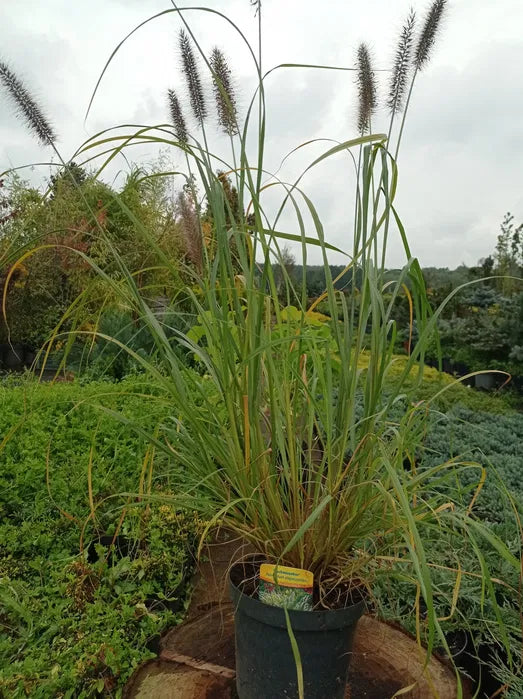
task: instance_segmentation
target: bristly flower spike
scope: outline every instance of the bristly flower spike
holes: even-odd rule
[[[369,49],[365,44],[361,44],[358,49],[357,54],[357,76],[359,92],[359,102],[358,129],[361,134],[369,129],[371,117],[376,107],[376,100],[377,90],[375,76],[373,71]]]
[[[16,106],[18,115],[25,120],[29,128],[37,137],[43,145],[53,145],[56,139],[56,134],[38,104],[21,81],[10,69],[4,62],[0,61],[0,81],[12,98]]]
[[[188,139],[188,131],[179,100],[174,90],[169,89],[167,94],[168,98],[168,104],[171,121],[174,127],[177,139],[182,143],[187,143]]]
[[[393,115],[402,110],[406,91],[411,59],[414,29],[415,29],[415,12],[411,9],[401,32],[400,37],[396,51],[390,84],[389,95],[387,103],[391,113]]]
[[[434,45],[444,12],[447,5],[447,0],[433,0],[426,17],[417,42],[414,51],[413,59],[414,71],[409,90],[395,151],[395,159],[397,160],[401,141],[405,124],[405,119],[413,89],[415,80],[418,72],[424,68],[430,59],[431,52]],[[394,112],[392,118],[394,120]]]
[[[431,51],[434,45],[435,41],[448,0],[434,0],[426,17],[414,54],[414,65],[418,71],[423,69],[430,59]]]
[[[209,61],[213,72],[213,87],[217,110],[219,124],[228,135],[235,135],[238,131],[236,97],[233,85],[232,76],[227,60],[223,52],[216,46],[213,50]]]
[[[182,67],[186,80],[193,114],[200,124],[207,118],[207,109],[203,90],[196,58],[187,33],[182,28],[179,35],[179,45],[182,61]]]
[[[202,255],[203,245],[198,216],[193,203],[192,203],[190,194],[183,190],[178,193],[176,204],[177,213],[179,214],[182,234],[188,259],[193,263],[198,272],[201,272],[202,266]]]

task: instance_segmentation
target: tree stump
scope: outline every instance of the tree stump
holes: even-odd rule
[[[207,560],[200,568],[186,622],[165,633],[161,641],[158,660],[150,661],[138,669],[125,688],[124,697],[130,699],[232,699],[236,696],[235,687],[234,610],[227,597],[227,572],[230,564],[246,553],[247,549],[236,542],[226,542],[207,547]],[[400,629],[367,615],[359,621],[351,660],[347,699],[390,699],[400,690],[412,686],[409,692],[400,696],[410,699],[457,699],[457,680],[453,671],[434,655],[425,669],[425,654],[414,638]],[[464,697],[470,697],[469,688],[464,686]]]

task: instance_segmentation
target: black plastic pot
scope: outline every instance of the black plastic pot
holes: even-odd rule
[[[502,648],[484,643],[478,643],[474,633],[468,629],[455,629],[445,634],[450,654],[442,647],[436,648],[436,653],[442,658],[452,662],[453,667],[457,667],[461,673],[469,678],[476,696],[480,699],[488,699],[501,691],[501,682],[494,674],[492,666],[496,655],[503,661],[508,661]]]
[[[474,376],[475,382],[475,386],[477,389],[481,389],[489,391],[495,388],[496,383],[495,378],[495,374],[490,374],[478,374]]]
[[[15,343],[8,346],[3,358],[6,371],[19,371],[23,369],[24,363],[24,346],[20,343]]]
[[[187,582],[185,575],[181,582],[172,593],[174,599],[165,599],[157,595],[153,595],[145,599],[145,605],[148,610],[153,611],[168,611],[175,613],[181,611],[184,607],[183,589]],[[181,595],[178,598],[177,595]]]
[[[443,372],[451,374],[453,368],[452,361],[449,357],[444,357],[442,360],[442,370]]]
[[[108,549],[107,561],[112,565],[120,559],[130,555],[138,546],[138,542],[121,535],[116,536],[109,534],[101,535],[98,540],[93,540],[88,548],[87,559],[89,563],[94,563],[99,560],[99,556],[96,550],[96,544],[100,544]]]
[[[36,358],[36,354],[38,354],[33,350],[31,349],[26,347],[25,349],[24,356],[24,366],[27,368],[31,368]]]
[[[236,679],[238,699],[267,699],[274,696],[298,699],[297,671],[287,627],[284,609],[266,604],[253,597],[243,593],[233,581],[234,577],[234,567],[229,583],[235,614]],[[357,621],[364,612],[365,602],[361,601],[345,608],[321,611],[289,611],[290,622],[300,653],[304,679],[304,694],[307,699],[344,699],[350,658]]]
[[[121,535],[104,534],[97,540],[92,541],[88,548],[87,561],[92,564],[97,562],[100,558],[96,548],[96,544],[100,544],[109,550],[102,558],[106,558],[109,565],[114,565],[123,558],[129,556],[134,557],[140,546],[140,541]],[[188,583],[192,573],[192,569],[188,568],[184,572],[183,577],[176,589],[171,594],[171,598],[167,599],[158,595],[152,595],[144,600],[145,607],[151,611],[169,611],[175,614],[184,608],[185,598],[184,591]],[[151,643],[155,647],[156,641],[152,640]]]

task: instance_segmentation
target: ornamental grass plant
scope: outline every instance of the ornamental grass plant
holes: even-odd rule
[[[373,585],[381,576],[410,582],[416,590],[417,631],[428,653],[447,644],[436,609],[433,564],[426,556],[427,544],[449,533],[477,553],[475,573],[484,577],[483,603],[497,610],[496,592],[480,550],[483,538],[517,572],[520,560],[475,517],[474,504],[486,471],[476,464],[456,458],[422,469],[417,468],[433,399],[415,403],[412,398],[423,377],[425,351],[436,335],[438,318],[449,298],[436,310],[429,303],[420,266],[410,247],[396,205],[399,153],[407,111],[417,81],[429,61],[446,11],[447,0],[435,0],[419,23],[411,11],[402,29],[392,69],[386,73],[390,121],[385,131],[375,130],[379,94],[372,54],[365,43],[357,47],[355,67],[343,69],[357,79],[359,98],[358,123],[346,127],[353,134],[319,154],[294,182],[285,182],[266,169],[266,80],[271,72],[262,65],[262,6],[254,2],[259,30],[259,50],[252,49],[241,30],[224,13],[208,8],[170,8],[146,21],[175,19],[181,27],[178,46],[192,118],[184,116],[184,100],[173,88],[166,89],[168,122],[152,126],[122,125],[89,138],[73,156],[74,162],[96,163],[100,177],[116,157],[139,143],[173,149],[185,167],[163,175],[180,179],[180,217],[187,244],[188,302],[196,322],[187,333],[171,322],[177,303],[164,315],[158,312],[112,245],[119,276],[110,275],[81,253],[127,311],[147,327],[156,345],[154,362],[116,339],[104,334],[139,363],[172,406],[171,417],[147,436],[156,449],[184,467],[176,504],[200,512],[211,528],[222,528],[249,542],[269,562],[307,569],[315,574],[317,607],[332,605],[337,590],[356,589],[372,598]],[[335,248],[312,200],[302,186],[303,176],[327,160],[345,155],[356,204],[343,247],[352,284],[342,292],[331,275],[328,256]],[[224,52],[216,47],[208,55],[193,33],[188,15],[198,10],[232,26],[251,57],[258,84],[242,120],[236,98],[236,86]],[[417,339],[409,342],[408,357],[396,371],[394,305],[400,295],[407,295]],[[321,297],[311,302],[306,295],[305,273],[310,246],[320,249],[327,285]],[[47,343],[44,356],[65,339],[67,346],[98,333],[73,327],[81,296]],[[221,158],[212,151],[210,116],[213,112],[230,141],[230,158]],[[391,235],[401,242],[405,260],[394,281],[384,275]],[[285,270],[285,244],[299,244],[304,279],[297,284]],[[176,279],[179,263],[161,254],[150,231],[136,219],[134,227]],[[28,99],[9,70],[1,69],[0,78],[16,100]],[[32,126],[41,139],[54,142],[54,133],[38,111]],[[450,607],[457,608],[464,571],[452,555],[456,576]],[[464,469],[477,475],[465,490],[456,486]],[[125,38],[106,64],[90,104],[114,56],[142,25]],[[276,210],[266,205],[267,192],[282,194]],[[180,358],[180,348],[193,357],[196,370]],[[281,220],[294,216],[292,231],[282,230]],[[206,82],[212,87],[214,105],[207,99]],[[284,64],[276,69],[295,70],[300,64]],[[326,66],[300,66],[323,71]],[[123,213],[134,215],[120,201]],[[30,109],[20,111],[30,121]]]

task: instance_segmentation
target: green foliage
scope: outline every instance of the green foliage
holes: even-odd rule
[[[106,340],[105,336],[113,338],[119,343],[124,344],[140,356],[147,357],[154,349],[152,341],[146,330],[132,319],[131,314],[112,309],[102,314],[96,328],[97,337],[94,342],[90,339],[76,346],[77,351],[81,353],[75,367],[79,374],[86,370],[83,378],[96,377],[112,378],[120,380],[129,375],[140,371],[140,366],[137,360],[119,345],[112,341]],[[73,364],[73,358],[69,357],[68,364],[70,368]]]
[[[67,510],[81,521],[86,517],[87,470],[90,450],[94,440],[97,467],[92,470],[93,485],[97,493],[111,495],[127,489],[136,489],[143,456],[144,441],[123,426],[107,419],[98,407],[102,399],[105,408],[122,409],[124,417],[133,415],[143,399],[140,395],[146,387],[135,379],[114,387],[104,383],[87,385],[80,392],[77,384],[37,384],[31,381],[22,381],[21,386],[0,388],[2,437],[8,436],[10,429],[17,429],[3,447],[1,454],[4,467],[1,471],[4,514],[17,517],[20,522],[25,519],[25,507],[31,514],[31,518],[45,515],[49,508],[49,497],[45,489],[47,459],[51,478],[52,495],[57,505]],[[162,414],[162,404],[151,402],[147,424],[152,427],[156,418]]]
[[[473,283],[454,297],[442,316],[441,331],[441,346],[444,355],[468,366],[470,370],[501,369],[519,376],[523,375],[523,339],[522,328],[523,298],[521,281],[523,273],[523,248],[522,239],[523,225],[515,226],[513,217],[509,212],[502,222],[495,253],[479,262],[477,267],[468,269],[462,266],[453,272],[438,270],[423,270],[435,305],[460,284]]]
[[[523,459],[523,414],[515,412],[503,415],[495,415],[465,408],[455,407],[446,414],[433,421],[425,447],[426,455],[423,462],[429,466],[442,457],[449,459],[459,455],[484,466],[489,473],[475,505],[482,518],[492,522],[507,523],[512,519],[509,501],[500,495],[500,488],[513,496],[519,508],[523,508],[523,486],[521,478]],[[473,476],[461,476],[470,481]],[[510,525],[515,528],[515,521]]]
[[[99,217],[105,216],[103,202],[107,202],[110,192],[109,188],[91,178],[82,182],[82,198],[66,177],[55,180],[50,196],[41,193],[15,178],[8,182],[11,205],[16,214],[2,228],[2,239],[4,244],[14,241],[27,256],[20,258],[20,263],[12,268],[12,275],[7,294],[7,325],[2,318],[1,327],[1,337],[5,339],[9,331],[11,339],[37,347],[47,338],[72,302],[89,282],[89,265],[80,257],[92,249],[94,225],[92,211]],[[2,271],[2,288],[11,268]]]
[[[515,412],[498,415],[454,406],[447,414],[433,414],[423,448],[416,456],[418,470],[430,469],[443,461],[458,457],[464,463],[457,475],[452,493],[455,500],[469,502],[473,493],[477,492],[473,510],[488,532],[506,543],[508,549],[518,561],[521,556],[521,531],[520,518],[523,511],[523,485],[520,477],[523,460],[523,414]],[[424,536],[427,555],[434,572],[435,604],[445,633],[467,630],[474,645],[487,644],[492,653],[489,663],[491,672],[505,679],[517,697],[517,687],[521,687],[521,676],[516,664],[521,652],[520,600],[520,574],[486,538],[476,542],[490,575],[496,582],[497,609],[485,597],[485,574],[476,570],[478,551],[456,531],[439,529]],[[402,575],[392,580],[381,578],[375,588],[377,606],[385,617],[398,621],[412,633],[416,633],[416,589]],[[478,489],[478,465],[485,469],[483,486]],[[514,664],[509,663],[503,649],[508,644],[513,654]],[[459,598],[454,609],[452,602],[455,589],[459,589]],[[421,631],[425,634],[426,628],[422,618]]]
[[[66,357],[68,369],[73,370],[84,382],[102,377],[106,380],[121,380],[127,376],[143,372],[142,360],[155,361],[156,348],[148,326],[139,320],[135,320],[130,313],[114,308],[110,308],[100,315],[97,325],[86,326],[91,330],[88,336],[77,341]],[[191,362],[186,352],[177,342],[177,333],[190,327],[192,320],[190,316],[186,318],[163,305],[168,300],[159,299],[154,312],[181,361]],[[64,353],[56,352],[58,357]]]
[[[138,417],[144,429],[153,429],[168,408],[158,395],[151,395],[144,410],[144,384],[130,379],[116,386],[109,384],[37,384],[23,380],[16,386],[12,381],[0,389],[0,441],[6,440],[1,452],[0,504],[0,691],[11,697],[56,697],[121,696],[122,687],[136,665],[152,655],[145,643],[168,625],[181,621],[194,547],[203,525],[191,515],[181,515],[171,507],[120,493],[139,493],[142,466],[150,464],[151,492],[169,494],[170,483],[160,460],[143,462],[148,448],[143,437],[99,409],[113,409],[129,419]],[[104,533],[125,535],[133,545],[122,559],[112,559],[108,550],[95,544],[100,560],[88,563],[87,547]],[[95,518],[90,520],[89,473],[91,478]],[[173,613],[160,600],[178,601],[179,612]],[[49,492],[46,483],[46,458],[49,462]],[[145,601],[159,599],[151,608]]]
[[[2,622],[0,629],[0,686],[8,696],[90,696],[103,693],[117,695],[135,666],[151,655],[145,647],[146,640],[181,618],[160,607],[148,610],[143,602],[152,596],[185,597],[179,587],[191,565],[190,553],[201,524],[165,505],[153,504],[146,521],[143,516],[143,504],[130,509],[120,532],[134,541],[141,537],[146,544],[111,566],[102,560],[90,565],[78,551],[82,524],[89,515],[87,476],[90,449],[96,444],[92,477],[97,518],[96,527],[88,527],[86,545],[97,530],[113,533],[126,499],[119,493],[136,491],[147,440],[97,408],[100,403],[151,430],[164,416],[169,407],[161,400],[162,390],[133,378],[114,386],[110,384],[42,384],[12,380],[1,390],[0,436],[19,426],[0,453],[3,467],[0,488],[0,606]],[[488,465],[490,473],[477,501],[478,510],[516,554],[519,546],[518,532],[489,464],[493,464],[508,489],[523,503],[523,492],[519,476],[523,438],[523,418],[517,412],[498,416],[455,407],[447,417],[434,415],[424,449],[423,463],[426,468],[459,455]],[[414,630],[415,588],[410,584],[377,579],[374,596],[382,612]],[[485,631],[482,620],[480,580],[465,576],[458,611],[443,627],[448,631],[467,623],[481,640]],[[444,538],[440,529],[435,537],[426,532],[425,542],[431,563],[455,566],[454,551],[460,550],[460,562],[474,570],[473,553],[464,554],[464,540],[458,536]],[[476,400],[485,400],[499,412],[509,410],[501,398],[485,397],[476,391],[453,384],[453,399],[477,408]],[[447,615],[456,574],[436,573],[437,611]],[[171,469],[159,459],[152,480],[157,493],[165,497],[177,486]],[[492,575],[515,585],[514,573],[498,555],[483,546]],[[432,394],[441,387],[441,376],[428,368],[419,394]],[[511,597],[507,595],[504,612],[507,625],[513,629],[515,621]],[[46,489],[45,464],[49,443],[51,497]],[[464,470],[461,477],[463,492],[477,479]],[[59,514],[58,506],[77,518],[76,523]],[[489,635],[496,639],[496,627],[491,625]],[[201,379],[203,387],[211,388],[208,380]],[[406,360],[400,356],[397,371]],[[144,395],[149,396],[144,410]]]
[[[413,391],[413,396],[415,400],[431,401],[432,407],[445,413],[454,406],[460,406],[481,412],[487,412],[495,414],[513,412],[514,408],[510,394],[493,392],[489,393],[478,391],[464,384],[455,378],[433,368],[425,367],[423,373],[423,381],[418,383],[415,371],[411,370],[405,384]],[[387,385],[393,385],[401,377],[407,363],[406,357],[397,354],[387,373]]]
[[[440,585],[438,570],[430,563],[433,546],[445,540],[457,566],[463,550],[467,573],[486,579],[479,610],[492,609],[502,637],[507,635],[482,545],[486,539],[513,573],[519,562],[506,545],[487,532],[471,508],[473,489],[456,486],[463,463],[459,458],[439,461],[433,468],[405,468],[405,461],[415,463],[430,424],[430,409],[416,398],[423,381],[423,369],[443,307],[432,308],[418,261],[412,254],[395,202],[398,175],[397,157],[405,121],[404,113],[398,137],[376,132],[332,146],[311,162],[292,186],[273,178],[267,210],[264,157],[266,105],[260,58],[251,50],[254,71],[259,80],[244,123],[231,141],[231,154],[221,155],[219,165],[235,179],[228,196],[208,139],[197,57],[207,55],[188,32],[183,34],[183,61],[199,131],[182,142],[153,127],[134,134],[118,132],[108,156],[106,134],[89,139],[79,154],[102,149],[102,169],[125,147],[143,139],[181,149],[187,161],[184,184],[197,172],[207,205],[205,221],[191,227],[194,255],[196,283],[189,292],[192,313],[199,321],[194,331],[178,333],[179,343],[197,357],[203,378],[187,370],[119,251],[114,249],[114,265],[122,272],[122,284],[114,291],[136,320],[147,325],[155,344],[154,358],[139,359],[148,376],[171,401],[171,414],[149,438],[157,449],[183,463],[184,483],[172,500],[245,538],[269,561],[307,568],[314,573],[319,589],[328,590],[342,581],[371,590],[376,579],[403,579],[426,607],[425,638],[429,655],[438,641],[446,645],[439,614],[441,591],[451,601],[454,589]],[[346,154],[355,194],[354,219],[346,226],[352,235],[346,246],[351,273],[348,294],[336,287],[326,255],[332,247],[312,201],[300,187],[301,178],[316,165],[340,153]],[[309,308],[305,283],[296,288],[281,248],[289,240],[302,244],[302,268],[307,266],[307,245],[316,244],[321,250],[325,290]],[[417,73],[426,65],[446,2],[435,0],[419,36],[409,77],[409,100]],[[376,95],[368,52],[364,46],[359,49],[360,126],[368,129]],[[395,313],[400,302],[403,320],[416,321],[409,356],[395,377],[398,328]],[[394,227],[399,231],[405,260],[401,268],[391,272],[384,269],[389,235]],[[138,226],[142,238],[155,248],[154,234],[146,222]],[[319,301],[326,304],[319,324],[308,322]],[[269,218],[279,189],[282,199],[274,219]],[[279,230],[282,214],[291,222],[291,232]],[[207,255],[203,237],[211,232],[212,252]],[[200,212],[192,191],[191,219]],[[129,215],[125,203],[120,200],[123,215]]]
[[[168,178],[155,176],[155,170],[133,169],[126,178],[119,192],[119,203],[115,199],[116,191],[73,163],[66,166],[51,178],[50,188],[43,193],[31,188],[17,177],[10,177],[5,186],[8,206],[12,214],[1,225],[0,249],[15,246],[19,251],[19,263],[4,269],[0,279],[3,287],[12,268],[12,274],[7,291],[7,323],[0,321],[0,340],[6,341],[8,332],[12,341],[25,343],[34,348],[40,347],[60,323],[73,302],[81,294],[84,300],[77,312],[76,323],[81,324],[96,320],[100,307],[114,303],[114,293],[109,283],[102,284],[93,270],[93,265],[103,268],[113,283],[118,283],[122,275],[121,267],[114,264],[113,250],[117,250],[130,274],[136,274],[138,285],[152,302],[159,297],[174,298],[181,284],[175,270],[182,245],[175,220],[174,205],[170,198]],[[144,244],[135,224],[137,218],[152,231],[156,249]],[[172,262],[169,275],[158,263],[166,254]],[[66,331],[70,326],[70,321],[63,324]]]
[[[135,426],[168,460],[166,474],[174,454],[183,465],[184,486],[174,492],[171,500],[246,538],[266,559],[306,568],[315,574],[319,590],[330,590],[342,581],[371,591],[376,579],[400,579],[417,591],[416,613],[425,604],[424,638],[429,655],[438,641],[446,645],[439,613],[441,599],[459,602],[468,589],[446,586],[431,556],[443,542],[455,568],[484,581],[477,609],[486,626],[494,617],[506,651],[510,652],[511,621],[504,622],[490,568],[493,557],[482,552],[489,545],[511,574],[519,574],[519,562],[510,547],[485,527],[473,508],[475,490],[482,485],[480,466],[440,455],[435,466],[416,466],[432,419],[428,403],[416,400],[424,375],[424,366],[444,304],[432,309],[418,260],[413,256],[395,203],[398,176],[397,157],[414,82],[430,56],[447,1],[433,0],[408,67],[408,96],[398,136],[389,122],[388,133],[374,132],[334,145],[313,160],[292,186],[274,178],[267,210],[264,155],[266,107],[261,57],[248,47],[258,81],[244,124],[231,137],[231,152],[220,157],[220,166],[235,177],[227,191],[228,175],[216,175],[216,156],[209,148],[205,122],[207,111],[196,57],[206,55],[188,31],[181,34],[182,60],[199,132],[181,143],[161,127],[111,135],[112,152],[107,152],[108,134],[94,136],[81,147],[78,156],[102,152],[101,172],[126,147],[137,143],[168,144],[187,157],[186,183],[197,170],[207,205],[207,219],[191,229],[202,255],[194,258],[196,286],[188,291],[192,314],[199,319],[198,333],[178,332],[178,343],[198,357],[204,377],[188,370],[151,306],[148,292],[109,229],[99,225],[101,247],[113,254],[107,266],[97,268],[101,283],[109,283],[119,306],[148,328],[155,346],[152,358],[127,349],[147,372],[150,383],[169,401],[169,411],[154,429],[136,420]],[[343,152],[355,194],[354,218],[346,225],[352,237],[345,246],[351,272],[349,293],[341,292],[332,277],[327,255],[332,248],[313,202],[299,187],[303,176],[318,164]],[[309,243],[321,249],[325,289],[321,296],[327,317],[312,323],[305,285],[297,289],[287,269],[280,241],[300,242],[304,267]],[[368,50],[364,44],[359,49],[360,131],[370,130],[377,94]],[[133,213],[125,190],[115,201],[122,211],[117,233],[128,224],[147,250],[158,251],[156,229],[142,212]],[[395,377],[398,325],[394,314],[403,295],[416,329],[408,357]],[[384,269],[390,230],[399,231],[405,264],[391,273]],[[295,214],[291,232],[279,230],[279,221],[286,209]],[[211,223],[213,254],[205,255],[203,223]],[[477,480],[461,485],[462,468],[475,469]],[[273,220],[268,216],[279,188],[281,203]],[[200,214],[193,191],[192,214]],[[91,497],[88,505],[94,522],[96,515]],[[169,259],[165,258],[163,272],[170,273]],[[275,279],[274,259],[282,277]],[[162,14],[179,13],[176,6]]]
[[[496,266],[496,272],[504,278],[499,280],[499,285],[504,294],[509,295],[516,289],[515,280],[509,277],[521,277],[523,270],[523,223],[515,227],[514,220],[514,216],[508,212],[505,216],[501,225],[501,232],[498,238],[495,254]]]
[[[502,296],[492,287],[485,285],[476,285],[460,298],[459,304],[455,304],[454,312],[440,322],[440,335],[442,354],[456,362],[464,363],[470,371],[493,369],[505,370],[520,377],[523,372],[523,364],[520,358],[519,348],[523,345],[523,334],[521,322],[523,310],[523,293],[515,294],[509,297]]]

